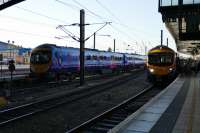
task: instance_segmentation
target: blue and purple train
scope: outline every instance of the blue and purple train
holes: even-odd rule
[[[44,44],[37,47],[32,51],[30,61],[30,68],[32,75],[43,77],[45,76],[58,78],[62,76],[66,76],[68,77],[73,76],[80,73],[79,49],[77,48],[65,47],[57,46],[53,44]],[[134,54],[111,52],[102,51],[90,49],[85,49],[85,68],[86,72],[91,72],[102,73],[105,71],[116,71],[129,70],[133,69],[137,67],[144,67],[145,63],[145,56]]]

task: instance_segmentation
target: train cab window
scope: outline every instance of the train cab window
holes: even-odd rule
[[[174,57],[172,53],[158,53],[160,54],[156,53],[158,54],[152,54],[148,55],[148,63],[152,65],[172,65],[173,63],[173,59]]]
[[[44,64],[49,62],[51,57],[49,56],[51,55],[49,51],[35,51],[37,52],[33,52],[31,55],[30,62],[33,64]]]

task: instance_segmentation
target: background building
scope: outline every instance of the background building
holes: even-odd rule
[[[31,48],[25,48],[18,46],[17,46],[13,44],[2,42],[0,40],[0,54],[2,57],[2,62],[5,64],[7,64],[9,60],[13,60],[12,59],[14,60],[16,64],[29,64],[30,62]]]

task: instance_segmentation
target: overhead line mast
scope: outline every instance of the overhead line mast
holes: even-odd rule
[[[55,29],[60,29],[64,32],[69,36],[75,40],[79,42],[80,42],[80,84],[81,86],[84,85],[85,81],[84,77],[85,73],[84,58],[85,45],[85,41],[86,41],[91,37],[94,35],[95,34],[93,34],[85,39],[85,26],[89,25],[100,24],[104,24],[103,26],[99,28],[96,32],[93,33],[95,33],[104,28],[107,24],[111,24],[111,22],[100,23],[86,24],[85,23],[85,12],[83,8],[81,11],[80,9],[80,25],[79,23],[75,23],[68,25],[60,25]],[[74,34],[66,29],[65,26],[79,26],[80,28],[80,37],[76,37]]]
[[[80,10],[80,85],[84,85],[85,81],[84,77],[85,73],[84,59],[85,49],[85,12],[82,8],[82,10]]]

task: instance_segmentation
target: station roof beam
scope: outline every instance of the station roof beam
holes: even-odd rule
[[[23,1],[26,1],[24,0],[0,0],[0,10],[2,10],[14,5],[19,3]]]
[[[179,33],[179,38],[181,41],[192,40],[200,40],[200,0],[159,0],[159,11],[162,15],[162,18],[164,22],[168,22],[172,19],[178,19]]]

